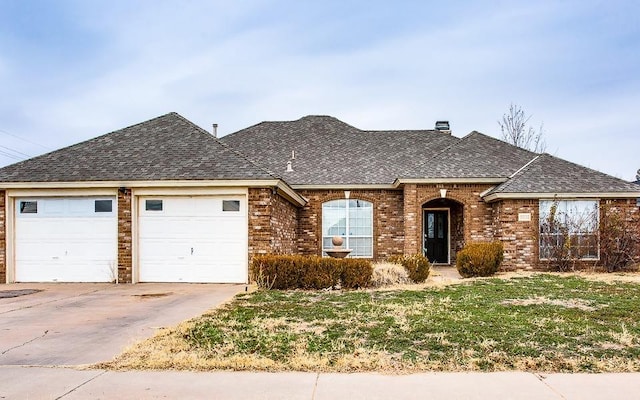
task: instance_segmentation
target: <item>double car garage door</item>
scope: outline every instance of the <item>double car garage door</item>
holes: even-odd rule
[[[137,249],[138,282],[245,282],[247,278],[247,240],[246,197],[241,195],[229,196],[162,196],[138,198]],[[117,210],[115,197],[97,197],[93,198],[20,198],[15,200],[15,281],[20,282],[110,282],[115,280],[117,271],[117,251],[118,245]]]

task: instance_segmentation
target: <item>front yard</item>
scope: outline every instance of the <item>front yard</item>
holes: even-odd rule
[[[640,284],[636,282],[602,282],[569,275],[534,274],[527,276],[473,280],[442,287],[426,287],[413,290],[378,290],[345,292],[261,291],[240,296],[222,308],[174,328],[162,330],[153,338],[136,345],[112,362],[100,366],[120,369],[230,369],[234,370],[361,371],[402,372],[431,371],[496,371],[500,370],[590,372],[619,371],[640,371]]]

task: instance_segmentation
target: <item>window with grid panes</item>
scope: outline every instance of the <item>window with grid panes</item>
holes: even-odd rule
[[[325,202],[322,207],[322,223],[323,249],[327,249],[332,247],[332,236],[339,236],[343,238],[344,242],[343,247],[352,250],[349,256],[354,257],[373,258],[373,206],[371,202],[355,199],[342,199]]]

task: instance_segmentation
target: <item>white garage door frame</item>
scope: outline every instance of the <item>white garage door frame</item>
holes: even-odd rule
[[[97,188],[95,189],[72,189],[66,190],[62,189],[10,189],[5,191],[6,245],[6,283],[12,283],[16,281],[16,200],[27,198],[37,199],[60,198],[114,198],[113,209],[116,215],[116,225],[117,223],[117,189],[113,188]],[[114,259],[117,264],[117,243],[114,249]]]
[[[140,283],[140,216],[141,212],[140,207],[141,200],[151,197],[208,197],[223,198],[226,196],[236,198],[240,196],[244,199],[244,205],[241,209],[243,213],[243,246],[244,250],[242,263],[243,267],[242,273],[244,277],[244,282],[237,283],[247,283],[249,274],[248,267],[248,225],[249,217],[248,188],[244,187],[224,187],[220,188],[132,188],[132,279],[133,283]]]

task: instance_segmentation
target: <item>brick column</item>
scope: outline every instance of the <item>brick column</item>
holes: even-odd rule
[[[248,196],[248,207],[249,211],[248,222],[248,243],[249,259],[258,254],[266,254],[272,252],[271,245],[272,232],[271,231],[272,199],[271,188],[250,188]]]
[[[404,211],[404,254],[409,255],[419,253],[419,237],[421,229],[418,225],[418,215],[417,192],[417,186],[414,184],[405,184],[403,193]]]
[[[5,196],[5,192],[3,189],[0,193],[0,284],[6,283],[6,211]]]
[[[122,189],[118,191],[118,279],[120,283],[132,283],[132,198],[130,189]]]

